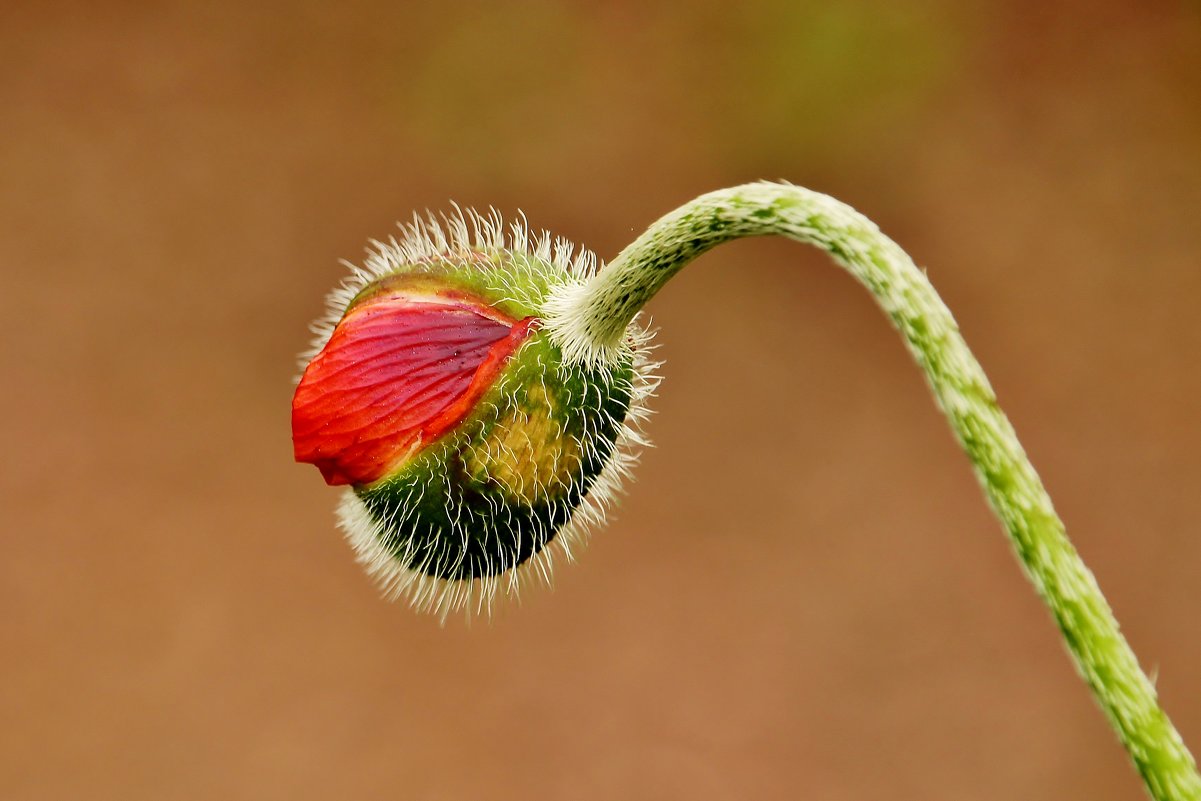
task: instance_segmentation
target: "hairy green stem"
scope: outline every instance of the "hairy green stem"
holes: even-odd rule
[[[959,333],[957,324],[921,269],[867,218],[830,197],[790,185],[756,183],[703,195],[660,219],[591,280],[563,288],[547,304],[547,328],[569,360],[598,364],[617,358],[627,324],[668,279],[697,256],[726,241],[747,236],[780,235],[824,249],[869,290],[894,323],[928,379],[937,400],[969,458],[1032,583],[1053,614],[1078,669],[1100,703],[1154,798],[1164,801],[1201,800],[1201,781],[1193,758],[1158,702],[1155,689],[1139,666],[1093,576],[1071,544],[1048,495],[998,404],[986,376]]]

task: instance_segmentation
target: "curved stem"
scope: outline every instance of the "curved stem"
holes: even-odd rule
[[[1053,614],[1080,673],[1100,703],[1155,799],[1177,801],[1201,799],[1201,782],[1193,758],[1157,701],[1156,691],[1139,666],[1093,576],[1070,543],[1048,495],[996,400],[987,378],[961,336],[954,319],[919,267],[866,217],[830,197],[789,185],[756,183],[703,195],[660,219],[589,281],[561,288],[547,303],[546,326],[569,360],[600,365],[617,358],[627,324],[668,279],[694,258],[724,241],[747,236],[780,235],[824,249],[869,290],[894,323],[928,379],[938,403],[969,458],[1032,583]]]

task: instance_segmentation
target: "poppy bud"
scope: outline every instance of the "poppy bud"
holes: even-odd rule
[[[329,309],[293,397],[292,424],[295,459],[316,465],[328,484],[350,487],[339,509],[340,524],[364,565],[390,596],[406,594],[414,605],[446,613],[463,605],[485,608],[503,580],[510,592],[530,566],[547,579],[552,550],[568,552],[609,504],[642,439],[637,429],[654,382],[646,355],[648,335],[634,324],[627,333],[619,357],[601,365],[568,364],[542,327],[543,304],[553,289],[582,281],[595,265],[594,257],[544,236],[533,239],[518,225],[506,242],[499,219],[467,214],[439,222],[418,220],[404,228],[402,240],[377,244],[364,267],[329,297]]]

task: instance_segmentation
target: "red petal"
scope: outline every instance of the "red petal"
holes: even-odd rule
[[[418,296],[402,293],[373,298],[352,310],[339,323],[327,344],[306,368],[293,398],[292,428],[296,461],[316,464],[329,484],[369,484],[384,476],[407,458],[458,424],[493,383],[505,361],[528,336],[536,319],[512,320],[488,306],[451,296]]]

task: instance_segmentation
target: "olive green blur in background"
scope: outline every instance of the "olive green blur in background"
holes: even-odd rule
[[[649,431],[655,441],[619,514],[549,591],[533,590],[490,622],[437,621],[381,601],[333,526],[335,491],[290,457],[289,406],[296,355],[347,259],[415,209],[494,205],[611,257],[656,217],[702,191],[756,179],[784,179],[839,196],[873,218],[927,268],[984,365],[1069,527],[1185,738],[1201,749],[1201,10],[1196,2],[702,1],[679,2],[215,3],[5,3],[0,13],[0,531],[0,799],[407,799],[441,801],[561,799],[1143,799],[1140,781],[1078,678],[899,339],[863,291],[816,252],[777,240],[735,243],[701,259],[651,303],[667,374]]]

